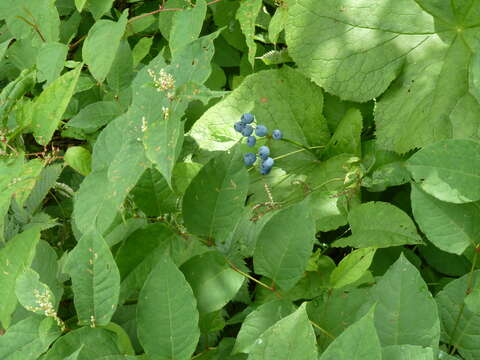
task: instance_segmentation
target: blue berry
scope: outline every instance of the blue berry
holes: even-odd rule
[[[245,126],[245,124],[239,121],[234,124],[234,128],[237,132],[241,133]]]
[[[270,157],[267,157],[262,163],[261,167],[271,169],[273,167],[274,163],[274,159]]]
[[[256,143],[256,138],[253,136],[249,136],[247,139],[247,144],[249,147],[253,147]]]
[[[246,166],[250,166],[254,164],[256,160],[256,155],[253,153],[249,152],[244,155],[244,162]]]
[[[255,130],[255,134],[260,137],[266,136],[268,132],[266,126],[262,125],[257,125],[256,129]]]
[[[272,138],[276,140],[278,140],[282,139],[283,135],[281,131],[277,129],[273,130],[272,134]]]
[[[270,154],[270,149],[266,146],[261,146],[258,151],[259,156],[263,159],[267,159]]]
[[[265,175],[267,175],[271,170],[271,168],[268,168],[260,167],[260,174]]]
[[[252,136],[253,131],[253,127],[249,125],[245,125],[242,131],[241,132],[242,135],[246,137],[250,136],[251,134]]]
[[[253,114],[249,113],[246,113],[241,116],[241,122],[245,124],[249,124],[253,122],[255,118]]]

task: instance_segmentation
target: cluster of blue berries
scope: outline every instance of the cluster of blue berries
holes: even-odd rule
[[[234,129],[245,137],[246,137],[246,142],[249,147],[255,146],[257,139],[253,134],[255,132],[256,137],[263,137],[268,136],[268,130],[266,126],[262,125],[256,125],[255,128],[251,125],[255,120],[254,114],[246,113],[242,115],[240,120],[234,124]],[[260,173],[264,175],[268,174],[274,165],[274,159],[270,155],[270,149],[265,145],[258,148],[258,155],[262,161],[260,167]],[[251,166],[257,161],[257,154],[249,152],[244,155],[244,162],[246,166]],[[282,139],[283,133],[277,129],[272,131],[271,137],[276,140]]]

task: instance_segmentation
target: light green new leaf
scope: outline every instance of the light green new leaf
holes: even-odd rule
[[[325,149],[322,153],[322,157],[326,159],[336,155],[339,155],[344,153],[361,156],[361,136],[363,124],[362,123],[362,113],[357,109],[353,108],[348,110],[336,129]]]
[[[403,245],[408,244],[423,244],[421,238],[418,234],[415,225],[410,217],[402,210],[389,203],[381,202],[368,202],[360,205],[351,210],[348,217],[352,232],[352,236],[335,241],[332,246],[341,247],[349,246],[356,247],[375,247],[379,248]]]
[[[64,44],[56,42],[52,42],[48,43],[44,43],[41,47],[38,53],[36,61],[36,66],[38,71],[37,76],[37,81],[42,82],[46,80],[47,85],[54,81],[60,74],[64,66],[65,62],[68,52],[68,46]]]
[[[302,277],[306,267],[312,251],[315,239],[315,224],[310,213],[310,204],[308,199],[275,213],[271,219],[265,224],[258,236],[255,250],[253,258],[255,273],[267,276],[271,279],[283,290],[287,291],[293,287]]]
[[[332,342],[318,360],[382,360],[380,342],[375,329],[374,322],[374,310],[372,309],[362,318],[350,326]]]
[[[15,293],[15,284],[18,275],[31,265],[34,257],[37,244],[40,239],[40,229],[37,227],[33,227],[17,235],[4,246],[0,251],[0,322],[6,330],[10,324],[10,317],[14,310],[17,304],[17,299]]]
[[[90,151],[85,148],[81,146],[72,146],[74,147],[69,147],[65,153],[64,158],[65,163],[84,176],[87,176],[91,171],[91,155]]]
[[[290,301],[284,300],[275,300],[263,304],[249,314],[246,317],[242,324],[239,332],[232,353],[249,353],[260,335],[269,328],[283,318],[289,315],[295,311],[295,306]]]
[[[63,115],[74,93],[82,67],[81,65],[74,70],[67,72],[47,86],[43,91],[35,100],[33,104],[32,130],[36,141],[40,144],[45,146],[49,143],[55,131],[59,125]]]
[[[78,12],[82,12],[82,11],[84,7],[87,2],[87,0],[75,0],[75,6]]]
[[[200,334],[198,325],[199,315],[196,305],[196,301],[192,290],[182,273],[175,265],[168,255],[161,258],[147,279],[140,293],[137,308],[138,337],[148,357],[153,360],[184,359],[190,359],[197,345]]]
[[[16,278],[15,294],[20,304],[26,309],[38,314],[47,315],[46,310],[55,310],[55,296],[47,285],[40,281],[40,278],[38,273],[31,269],[27,269]]]
[[[271,19],[268,28],[268,37],[271,42],[276,43],[280,34],[285,28],[288,21],[288,10],[287,6],[281,6],[276,9],[275,13]]]
[[[244,282],[244,277],[229,266],[224,257],[215,251],[210,251],[203,254],[195,256],[182,265],[180,269],[184,274],[192,289],[197,300],[197,303],[200,313],[209,313],[220,309],[234,297]]]
[[[219,244],[223,244],[233,231],[243,210],[249,184],[249,176],[242,159],[242,154],[238,146],[229,151],[225,152],[214,158],[204,166],[190,184],[184,194],[182,207],[185,224],[188,230],[194,234],[207,236],[213,239]]]
[[[248,48],[248,59],[253,68],[254,66],[255,56],[257,47],[254,40],[256,19],[260,10],[262,6],[262,0],[244,0],[240,2],[240,5],[236,13],[236,19],[239,21],[241,29],[245,37]]]
[[[355,250],[342,259],[336,268],[332,272],[330,278],[330,283],[333,288],[340,288],[353,283],[361,278],[369,268],[373,259],[376,249],[367,247],[362,249]]]
[[[317,352],[315,334],[313,329],[309,321],[306,310],[306,302],[295,311],[295,312],[280,320],[266,330],[255,342],[251,349],[248,360],[268,360],[272,359],[281,360],[288,360],[292,359],[299,360],[317,360],[318,356]]]
[[[393,345],[391,346],[387,346],[382,348],[382,358],[390,360],[435,360],[434,355],[434,348],[430,347],[425,347],[410,345]],[[443,359],[441,356],[437,359]]]
[[[437,347],[440,337],[440,322],[436,304],[426,284],[417,269],[401,254],[399,258],[389,269],[372,290],[373,301],[376,301],[375,323],[380,340],[383,346],[392,345],[416,345]]]
[[[444,251],[456,254],[461,255],[467,247],[471,245],[476,246],[479,242],[478,235],[480,232],[480,202],[476,202],[463,204],[457,204],[449,203],[439,200],[423,191],[418,184],[412,184],[411,195],[411,201],[414,218],[422,231],[435,246]]]
[[[182,11],[177,11],[173,16],[169,39],[169,46],[172,53],[173,54],[180,48],[192,42],[198,38],[202,29],[203,23],[207,10],[207,6],[205,0],[198,0],[193,8],[189,8]]]
[[[445,286],[443,290],[436,295],[436,300],[441,318],[442,328],[442,335],[441,340],[446,343],[456,347],[461,356],[466,360],[475,360],[480,358],[480,343],[478,339],[480,324],[480,314],[476,314],[469,309],[464,303],[470,284],[472,289],[480,287],[480,272],[477,271],[472,274],[467,274],[460,278],[452,281]]]
[[[67,126],[81,129],[88,133],[92,133],[96,131],[101,127],[107,124],[121,114],[121,107],[117,102],[109,101],[100,101],[88,105],[84,107],[72,118],[68,121]]]
[[[97,231],[93,230],[84,234],[74,249],[70,253],[65,268],[65,272],[69,273],[72,279],[72,285],[74,296],[74,302],[77,313],[79,324],[94,326],[108,324],[117,306],[120,287],[120,274],[111,252],[102,236]]]
[[[69,332],[57,340],[42,359],[43,360],[64,360],[78,350],[82,346],[83,346],[76,360],[88,360],[97,359],[102,356],[120,354],[120,351],[117,346],[116,341],[117,337],[115,333],[102,328],[93,328],[84,326]]]
[[[82,49],[83,59],[88,66],[91,73],[98,82],[103,82],[109,72],[115,58],[112,54],[116,54],[127,23],[128,11],[125,11],[117,22],[114,22],[110,20],[99,20],[91,27],[85,40]]]
[[[470,1],[468,6],[459,1],[426,1],[402,0],[379,3],[375,0],[350,1],[346,0],[299,0],[289,4],[289,21],[286,32],[286,39],[290,54],[302,70],[329,92],[346,99],[363,102],[378,96],[387,90],[377,104],[375,113],[377,137],[382,147],[399,152],[404,152],[451,136],[451,126],[448,118],[460,99],[468,90],[469,66],[479,33],[479,24],[473,20],[478,13],[478,5]],[[477,108],[465,108],[463,113],[480,115]],[[402,76],[389,87],[391,83],[402,71]]]
[[[406,162],[406,166],[412,175],[413,179],[418,183],[421,189],[433,196],[443,201],[455,203],[466,203],[480,200],[480,143],[472,140],[462,139],[452,139],[437,142],[422,149],[416,153]]]
[[[0,358],[3,360],[37,360],[41,354],[47,350],[52,342],[60,336],[60,332],[53,319],[36,316],[31,316],[19,321],[10,327],[0,338]]]

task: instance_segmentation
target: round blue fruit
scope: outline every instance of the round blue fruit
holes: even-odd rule
[[[241,116],[241,122],[245,124],[249,124],[253,122],[255,118],[253,114],[249,113],[246,113]]]
[[[251,134],[252,136],[253,131],[253,127],[249,125],[245,125],[242,131],[241,132],[242,135],[246,137],[250,136]]]
[[[272,138],[276,140],[278,140],[282,139],[283,135],[281,131],[277,129],[273,130],[272,134]]]
[[[257,125],[256,129],[255,130],[255,134],[260,137],[266,136],[268,134],[268,130],[266,126],[262,125]]]
[[[271,169],[273,167],[274,163],[274,159],[270,157],[267,157],[262,163],[261,167],[264,168],[269,168]]]
[[[253,136],[249,136],[247,139],[247,144],[250,148],[251,147],[255,146],[256,142],[256,138]]]
[[[256,155],[253,153],[249,152],[245,154],[243,158],[244,158],[244,162],[246,166],[250,166],[254,164],[256,160]]]
[[[261,146],[258,151],[259,156],[263,159],[267,159],[270,154],[270,149],[266,146]]]
[[[241,133],[244,128],[245,128],[245,124],[239,121],[234,124],[234,128],[237,132]]]
[[[260,167],[260,174],[265,175],[269,174],[271,170],[271,168],[268,168]]]

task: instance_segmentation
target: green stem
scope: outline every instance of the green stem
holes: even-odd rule
[[[261,286],[266,288],[271,291],[275,291],[275,289],[262,282],[248,274],[244,272],[237,268],[234,264],[227,260],[228,263],[232,269],[245,277],[255,282]]]
[[[324,334],[332,339],[335,339],[335,336],[330,333],[326,330],[324,329],[316,323],[311,320],[310,321],[310,322],[313,326],[319,330]]]
[[[281,141],[287,142],[299,147],[310,152],[314,155],[317,155],[311,150],[315,148],[320,148],[324,146],[308,147],[300,143],[290,139],[286,138],[282,138]]]
[[[473,283],[473,275],[476,268],[480,246],[477,246],[477,248],[475,248],[475,252],[474,257],[472,263],[472,265],[467,282],[467,288],[466,293],[468,294],[471,292]],[[458,327],[459,323],[464,311],[465,307],[465,302],[462,302],[461,306],[460,304],[460,309],[457,317],[455,323],[452,333],[451,340],[452,343],[454,342],[454,336]],[[450,354],[452,355],[456,352],[457,348],[457,344],[452,344],[452,348],[451,349]]]

